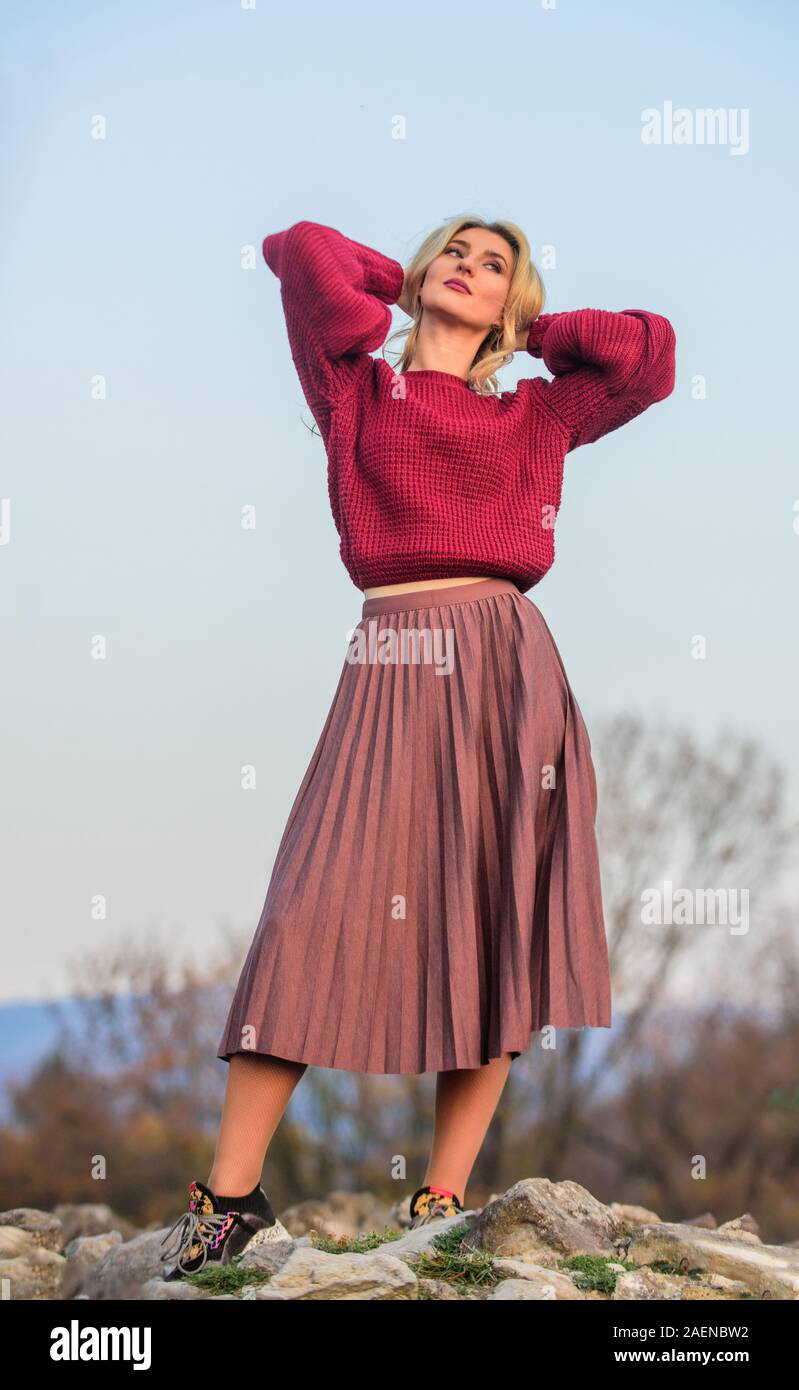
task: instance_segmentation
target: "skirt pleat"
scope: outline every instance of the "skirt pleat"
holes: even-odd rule
[[[345,659],[330,710],[288,817],[272,870],[264,906],[231,1003],[217,1055],[227,1061],[236,1052],[253,1051],[318,1066],[376,1073],[419,1073],[481,1066],[508,1051],[517,1057],[543,1027],[611,1027],[610,981],[595,830],[597,795],[590,740],[551,633],[539,609],[509,580],[487,580],[366,600],[355,633],[365,645],[360,660]],[[381,662],[375,654],[393,641],[395,659]]]

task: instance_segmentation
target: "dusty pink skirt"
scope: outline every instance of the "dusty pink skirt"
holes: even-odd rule
[[[596,783],[589,738],[555,643],[540,610],[509,580],[491,578],[446,588],[421,590],[366,600],[322,731],[288,817],[258,925],[233,996],[217,1056],[253,1051],[314,1065],[363,1072],[415,1074],[484,1065],[507,1051],[519,1056],[543,1027],[611,1027],[610,981],[595,830]]]

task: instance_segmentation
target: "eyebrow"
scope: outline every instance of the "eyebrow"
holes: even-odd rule
[[[483,254],[484,256],[495,257],[501,260],[507,268],[508,263],[503,254],[498,251],[490,250],[486,250]],[[458,244],[469,248],[470,244],[468,240],[461,238],[451,238],[450,244]]]

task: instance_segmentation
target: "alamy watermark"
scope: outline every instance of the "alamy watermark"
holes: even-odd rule
[[[749,927],[749,889],[697,889],[679,888],[674,890],[672,880],[665,880],[662,888],[646,889],[641,894],[642,905],[641,920],[644,925],[689,925],[706,923],[730,926],[730,935],[747,934]]]
[[[368,619],[368,630],[359,624],[350,634],[346,657],[349,664],[433,664],[437,675],[450,675],[454,666],[454,628],[408,628],[397,629],[387,626],[380,628],[376,619]]]
[[[749,153],[749,108],[701,108],[675,107],[672,101],[664,100],[662,109],[651,107],[641,111],[641,142],[648,145],[711,145],[728,146],[730,155],[739,156]]]

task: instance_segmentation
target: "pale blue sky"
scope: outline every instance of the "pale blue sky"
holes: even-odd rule
[[[302,398],[286,342],[277,283],[259,255],[262,236],[304,218],[323,222],[404,262],[430,229],[461,210],[511,218],[526,229],[535,253],[554,245],[558,268],[545,272],[548,310],[640,307],[668,315],[678,333],[675,394],[617,433],[568,455],[553,569],[529,594],[548,620],[587,723],[620,708],[681,721],[708,738],[722,725],[759,738],[785,764],[796,809],[799,761],[796,730],[795,337],[795,11],[788,5],[561,3],[554,7],[345,5],[50,3],[3,10],[2,367],[6,445],[0,497],[10,499],[10,539],[0,547],[3,725],[3,1000],[60,992],[64,963],[85,947],[161,931],[182,951],[212,949],[221,925],[255,929],[280,834],[338,682],[346,633],[360,617],[362,597],[343,568],[327,499],[324,452]],[[748,112],[749,152],[736,156],[729,145],[643,145],[640,113],[666,105]],[[506,386],[543,368],[520,356],[503,377]],[[257,790],[240,789],[241,765],[256,765]],[[108,919],[92,921],[92,895],[107,895]],[[257,530],[240,529],[241,507],[257,506]],[[706,635],[708,659],[691,659],[693,634]],[[90,659],[94,634],[106,635],[107,660]],[[107,400],[90,397],[95,376],[106,378]],[[694,377],[707,379],[707,399],[692,399]],[[95,117],[108,123],[104,141],[90,138]],[[406,138],[391,138],[395,117],[405,118]]]

